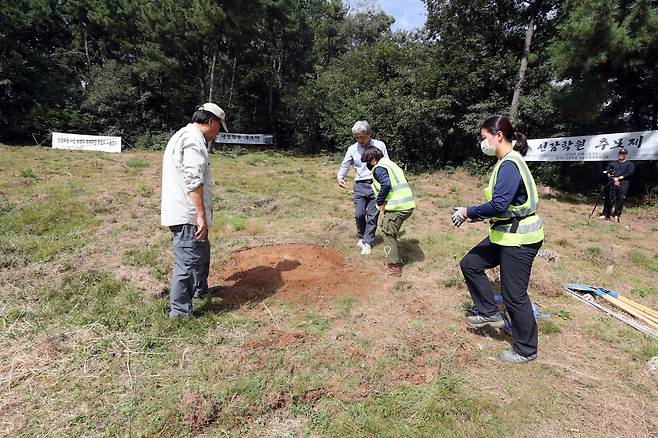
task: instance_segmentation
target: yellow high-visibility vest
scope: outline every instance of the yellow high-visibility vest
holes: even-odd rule
[[[541,242],[544,238],[543,220],[536,214],[539,203],[539,197],[535,181],[524,159],[518,152],[513,150],[496,163],[490,178],[489,184],[484,190],[486,200],[491,201],[500,166],[507,161],[513,162],[519,170],[527,193],[527,199],[524,204],[517,206],[510,205],[506,211],[498,217],[492,218],[489,236],[491,242],[505,246],[517,246]]]
[[[383,156],[372,170],[373,174],[373,179],[372,188],[377,198],[382,185],[374,178],[375,168],[380,167],[386,169],[391,183],[391,188],[385,200],[385,210],[394,211],[408,210],[416,207],[413,195],[407,180],[402,169],[389,159]]]

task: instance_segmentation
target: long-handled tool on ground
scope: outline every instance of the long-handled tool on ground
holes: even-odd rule
[[[656,322],[646,315],[631,306],[620,301],[616,298],[615,298],[598,290],[594,293],[599,297],[602,298],[616,307],[622,310],[636,318],[642,321],[646,324],[655,329],[658,330],[658,322]]]
[[[653,310],[629,299],[622,300],[620,295],[614,292],[600,288],[596,288],[597,290],[596,294],[614,305],[650,325],[658,329],[658,316],[652,314]]]
[[[637,330],[653,338],[658,339],[658,329],[653,328],[641,323],[633,318],[623,314],[615,312],[600,304],[594,301],[594,296],[598,290],[587,285],[573,284],[568,284],[563,287],[567,293],[578,300],[594,307],[610,316],[627,324]]]
[[[602,288],[597,288],[605,293],[610,295],[631,306],[639,310],[645,314],[658,321],[658,311],[649,307],[643,305],[621,295],[619,293]]]
[[[570,284],[566,285],[572,289],[590,292],[600,298],[601,298],[627,313],[644,322],[653,328],[658,329],[658,318],[654,315],[655,311],[652,309],[627,298],[623,298],[617,293],[610,290],[599,287],[593,287],[582,284]]]

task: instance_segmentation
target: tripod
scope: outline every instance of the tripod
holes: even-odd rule
[[[588,219],[587,224],[589,224],[592,216],[597,208],[599,203],[602,198],[604,199],[606,195],[606,191],[607,191],[611,190],[612,176],[608,173],[608,180],[606,184],[604,185],[600,196],[598,196],[593,208],[589,215]]]

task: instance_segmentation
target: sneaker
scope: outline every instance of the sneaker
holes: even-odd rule
[[[599,218],[600,219],[604,220],[605,218],[606,220],[606,216],[604,215],[600,215]]]
[[[362,255],[370,255],[371,253],[371,245],[366,243],[363,243],[361,254]]]
[[[388,276],[394,276],[398,277],[401,276],[402,272],[402,264],[388,264],[385,273]]]
[[[478,314],[466,317],[465,321],[469,326],[477,328],[487,326],[496,328],[500,328],[504,327],[505,323],[502,314],[499,312],[492,316],[485,316]]]
[[[516,364],[526,363],[533,360],[537,359],[537,353],[530,356],[522,356],[511,349],[507,351],[501,352],[498,356],[499,360],[505,363]]]
[[[362,238],[361,240],[360,238],[357,242],[357,247],[363,249],[364,245]]]
[[[479,312],[475,306],[476,305],[473,305],[467,309],[466,308],[466,312],[467,316],[471,316],[478,315],[479,313]]]
[[[620,216],[615,216],[614,218],[618,224],[619,222],[620,224]]]

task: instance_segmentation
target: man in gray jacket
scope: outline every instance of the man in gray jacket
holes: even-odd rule
[[[367,121],[357,121],[352,128],[352,132],[357,141],[348,148],[337,175],[338,185],[343,188],[347,188],[345,178],[352,166],[356,172],[354,190],[355,215],[358,238],[357,245],[361,250],[361,255],[367,255],[371,253],[371,248],[375,235],[379,211],[376,205],[374,193],[371,187],[372,181],[372,175],[366,163],[361,162],[361,155],[367,147],[373,146],[381,150],[384,157],[388,158],[386,146],[383,142],[373,139],[371,128]]]
[[[208,229],[212,220],[212,178],[207,147],[208,142],[212,142],[222,129],[226,131],[225,113],[217,104],[207,103],[195,110],[190,123],[175,133],[169,141],[164,153],[162,179],[161,224],[170,228],[173,235],[173,246],[174,264],[170,295],[170,318],[190,318],[192,310],[192,298],[206,295],[208,288],[208,279],[210,260],[210,248],[208,236]]]

